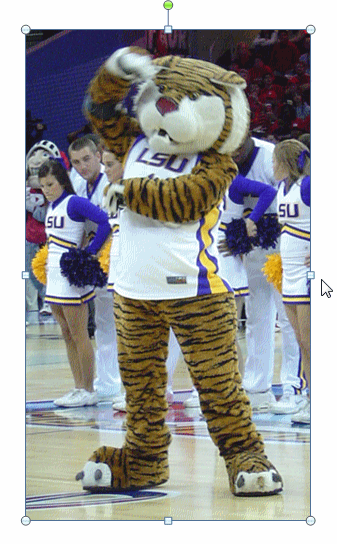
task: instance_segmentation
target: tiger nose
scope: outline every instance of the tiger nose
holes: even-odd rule
[[[178,108],[177,104],[172,100],[167,98],[162,97],[156,102],[156,106],[161,115],[165,115],[167,113],[174,111],[176,111]]]

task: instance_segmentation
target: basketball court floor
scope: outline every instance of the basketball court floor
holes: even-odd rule
[[[291,424],[291,415],[277,416],[270,413],[252,415],[253,419],[264,438],[268,456],[282,475],[284,482],[284,493],[264,498],[237,498],[230,493],[225,465],[208,435],[205,422],[197,409],[184,409],[183,402],[191,393],[191,382],[183,360],[179,361],[174,378],[174,402],[170,407],[167,419],[172,435],[170,450],[170,480],[164,485],[149,490],[122,494],[93,495],[83,490],[75,478],[93,451],[102,445],[122,446],[125,430],[125,413],[113,411],[109,401],[101,402],[96,407],[72,408],[58,408],[53,403],[53,399],[73,388],[73,381],[59,327],[52,318],[38,319],[32,315],[26,330],[26,515],[31,520],[160,520],[170,525],[176,520],[306,520],[310,515],[310,427]],[[281,333],[275,331],[276,348],[273,387],[276,397],[280,395],[279,376],[281,357]],[[239,332],[239,342],[244,355],[246,351],[244,332]]]

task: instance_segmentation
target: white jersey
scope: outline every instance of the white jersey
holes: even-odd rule
[[[71,248],[80,247],[84,236],[84,223],[81,221],[75,221],[69,217],[67,209],[69,201],[74,195],[69,195],[59,201],[49,204],[45,221],[47,239],[48,243],[47,282],[45,301],[53,304],[67,304],[74,305],[83,303],[88,301],[94,297],[94,289],[90,286],[79,288],[69,284],[68,280],[61,274],[60,267],[60,259],[63,254]]]
[[[275,144],[254,138],[252,138],[255,144],[252,156],[249,163],[242,168],[239,167],[240,174],[251,180],[262,182],[273,186],[277,185],[273,174],[272,157]],[[259,198],[250,196],[244,198],[245,215],[248,215],[251,210],[253,210]],[[265,212],[266,214],[270,213],[275,214],[277,213],[276,206],[276,198],[274,200]]]
[[[219,238],[225,237],[226,224],[230,224],[232,220],[237,219],[241,219],[243,216],[244,208],[244,204],[239,204],[234,202],[230,199],[229,195],[229,191],[227,189],[224,199],[224,205],[221,217],[221,221],[219,231]]]
[[[128,298],[151,300],[187,298],[206,294],[233,291],[228,283],[219,276],[219,256],[216,243],[217,233],[223,205],[222,201],[201,220],[182,224],[161,222],[138,214],[126,208],[120,210],[120,226],[118,251],[119,255],[116,266],[115,291]],[[155,153],[150,150],[144,136],[136,140],[127,157],[124,170],[124,178],[154,176],[162,179],[176,177],[183,174],[189,174],[198,161],[198,154],[182,156],[171,155],[164,153]]]
[[[219,265],[220,263],[220,275],[228,280],[235,293],[235,296],[246,296],[249,294],[247,274],[240,256],[235,256],[231,255],[225,256],[220,253]],[[226,224],[230,223],[233,219],[241,219],[243,215],[244,205],[235,203],[230,199],[228,190],[227,189],[224,199],[224,206],[221,217],[218,234],[218,240],[220,241],[224,239],[226,235]]]
[[[103,204],[104,191],[105,187],[109,184],[106,174],[101,171],[97,179],[90,190],[87,182],[85,188],[82,194],[78,195],[90,200],[91,203],[97,206],[102,209],[103,207],[102,202]],[[91,239],[96,232],[98,227],[97,224],[87,219],[85,223],[85,228],[88,238]]]
[[[67,211],[68,203],[73,195],[69,195],[60,202],[53,206],[53,203],[49,204],[45,221],[45,227],[49,250],[48,249],[49,256],[57,261],[59,256],[66,250],[72,247],[79,247],[81,244],[84,232],[84,226],[83,222],[75,221],[70,218]],[[48,265],[54,266],[54,261],[49,260]]]
[[[304,255],[308,254],[310,239],[310,207],[303,202],[301,195],[301,188],[303,177],[290,187],[289,191],[286,192],[285,183],[281,182],[277,195],[278,221],[282,224],[281,239],[281,255],[292,257],[299,254]]]
[[[284,304],[310,304],[309,285],[307,274],[308,269],[304,263],[306,257],[310,252],[310,206],[304,203],[302,197],[301,193],[303,177],[296,182],[286,191],[285,183],[281,182],[279,188],[277,197],[278,215],[279,221],[282,225],[280,249],[281,255],[283,272],[282,283],[282,296]]]
[[[72,167],[69,173],[69,177],[74,190],[77,195],[82,197],[85,196],[86,185],[87,183],[85,179],[78,173],[74,167]]]

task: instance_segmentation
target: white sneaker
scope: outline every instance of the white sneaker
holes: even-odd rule
[[[126,406],[126,399],[125,395],[124,395],[119,398],[115,398],[112,404],[112,408],[117,411],[124,412],[126,412],[127,411]]]
[[[275,397],[270,388],[269,390],[265,392],[251,393],[246,391],[246,393],[249,398],[253,413],[254,412],[264,413],[270,411],[272,406],[276,403]]]
[[[74,389],[64,396],[60,398],[55,400],[54,402],[57,406],[68,407],[91,406],[98,403],[98,399],[96,391],[90,392],[84,389]]]
[[[307,398],[305,396],[292,394],[293,393],[284,393],[280,400],[276,402],[271,408],[271,412],[275,414],[294,414],[303,409],[308,402]]]
[[[186,408],[200,408],[200,404],[199,397],[197,390],[194,389],[191,396],[184,401],[183,403]]]
[[[310,425],[310,402],[308,399],[307,402],[305,406],[299,411],[291,417],[291,421],[294,423],[306,424]]]
[[[113,383],[104,383],[101,379],[97,378],[94,381],[94,390],[96,391],[99,400],[111,400],[113,401],[123,395],[121,387],[121,381],[117,381]]]
[[[48,303],[44,303],[39,313],[42,316],[50,316],[52,315],[52,311],[50,305]]]

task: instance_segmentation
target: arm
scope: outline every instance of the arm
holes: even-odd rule
[[[105,211],[102,210],[97,206],[91,203],[88,199],[80,197],[74,196],[69,200],[67,211],[70,218],[75,221],[83,222],[88,219],[94,222],[98,225],[97,231],[92,241],[86,249],[92,254],[96,254],[102,246],[111,231],[108,216]]]
[[[162,221],[180,223],[195,221],[204,216],[220,202],[237,173],[237,166],[229,156],[216,153],[207,153],[192,170],[190,174],[166,179],[152,178],[136,178],[123,180],[123,194],[126,206],[136,213]],[[106,196],[109,197],[109,190]]]
[[[256,223],[262,216],[277,195],[277,191],[271,186],[264,183],[251,180],[239,174],[235,179],[232,184],[229,191],[230,198],[236,203],[243,203],[243,197],[251,195],[251,196],[258,197],[258,202],[249,216],[250,219]]]
[[[277,191],[272,187],[263,183],[248,179],[240,175],[238,175],[233,182],[229,191],[231,199],[235,202],[239,203],[243,202],[243,197],[250,195],[258,197],[258,201],[253,210],[246,220],[247,233],[250,238],[256,236],[257,232],[256,222],[260,219],[266,210],[277,195]]]
[[[127,114],[122,108],[122,103],[129,91],[132,83],[141,81],[154,76],[155,70],[151,63],[147,51],[136,47],[127,47],[116,51],[101,67],[91,82],[89,87],[88,94],[84,103],[84,111],[90,123],[94,129],[102,138],[107,148],[114,152],[117,158],[122,162],[134,138],[141,132],[138,122]]]

